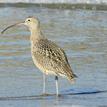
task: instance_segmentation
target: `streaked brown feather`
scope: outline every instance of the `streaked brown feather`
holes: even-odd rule
[[[37,40],[33,46],[32,49],[33,47],[32,51],[33,49],[33,55],[35,58],[36,62],[40,64],[44,70],[42,71],[51,71],[49,72],[53,71],[56,75],[62,75],[66,77],[70,80],[71,80],[75,77],[77,76],[75,75],[74,75],[69,64],[68,60],[64,51],[64,50],[57,45],[51,41],[46,39],[39,39],[41,40]]]

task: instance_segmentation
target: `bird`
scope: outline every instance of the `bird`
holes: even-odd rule
[[[59,96],[58,80],[59,76],[67,78],[71,83],[77,76],[78,75],[74,74],[68,61],[67,56],[63,49],[55,43],[47,38],[46,37],[42,32],[40,25],[40,22],[38,18],[33,16],[30,16],[25,19],[25,20],[15,24],[11,25],[7,27],[1,32],[2,34],[8,29],[15,26],[19,25],[23,25],[27,26],[29,30],[31,33],[30,39],[31,43],[31,53],[33,61],[37,68],[39,68],[43,73],[43,94],[46,94],[46,75],[51,75],[55,76],[56,91],[56,95]]]

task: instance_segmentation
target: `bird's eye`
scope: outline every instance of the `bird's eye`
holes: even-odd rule
[[[30,19],[27,20],[30,21]]]

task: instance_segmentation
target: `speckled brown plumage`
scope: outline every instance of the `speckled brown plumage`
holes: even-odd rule
[[[51,41],[47,39],[39,39],[37,40],[36,41],[34,45],[33,43],[32,49],[32,53],[33,59],[35,63],[38,67],[40,69],[47,74],[53,74],[59,76],[63,76],[67,78],[68,80],[72,80],[72,79],[77,76],[74,74],[73,73],[70,66],[65,53],[60,47]]]

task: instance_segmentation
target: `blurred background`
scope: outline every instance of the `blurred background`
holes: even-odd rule
[[[107,3],[107,0],[22,0],[24,1],[20,0],[0,0],[1,3],[16,3],[20,2],[25,3],[93,3],[98,4],[103,3]]]
[[[65,51],[73,71],[78,77],[75,83],[71,84],[64,78],[59,78],[60,90],[60,94],[74,94],[72,95],[64,95],[58,99],[54,96],[40,97],[42,93],[42,73],[37,69],[33,63],[31,56],[30,49],[30,33],[26,26],[20,26],[7,30],[2,36],[0,33],[0,107],[51,107],[49,106],[58,107],[107,107],[107,93],[102,91],[107,91],[107,4],[107,0],[22,0],[0,0],[0,31],[1,31],[8,26],[15,23],[25,20],[29,16],[34,16],[38,17],[41,23],[41,28],[44,34],[49,39],[53,41],[63,48]],[[53,76],[47,76],[47,80],[46,89],[48,93],[55,93],[55,82]],[[9,100],[8,97],[14,97],[13,100]]]

